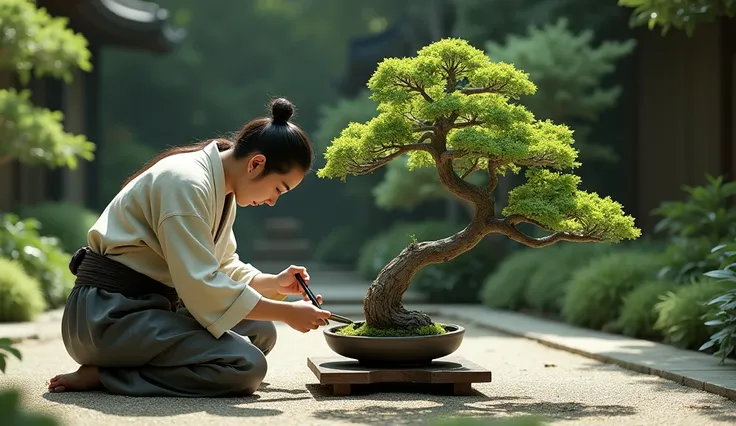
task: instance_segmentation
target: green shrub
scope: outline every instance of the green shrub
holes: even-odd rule
[[[546,248],[536,249],[523,247],[518,249],[507,256],[500,264],[497,269],[486,278],[480,296],[482,303],[491,308],[516,310],[526,307],[524,300],[524,295],[531,277],[539,268],[546,253]]]
[[[568,284],[574,272],[578,269],[588,264],[591,260],[611,251],[613,246],[606,244],[562,242],[544,249],[544,256],[540,256],[538,260],[539,264],[534,274],[529,278],[529,282],[525,292],[526,305],[540,312],[555,314],[560,314]]]
[[[660,274],[679,283],[687,283],[694,277],[698,277],[707,272],[718,268],[719,264],[717,256],[711,256],[711,249],[718,244],[729,242],[736,233],[736,209],[731,208],[736,200],[736,181],[725,182],[723,177],[714,178],[706,175],[707,185],[682,188],[688,195],[684,201],[671,201],[662,203],[653,213],[663,217],[655,227],[655,232],[661,233],[667,236],[670,243],[666,253],[666,262]]]
[[[673,290],[666,293],[655,307],[657,318],[654,328],[663,334],[665,342],[684,349],[696,349],[708,341],[715,328],[705,325],[708,314],[712,312],[710,307],[707,303],[712,299],[729,289],[730,285],[726,282],[722,282],[704,277],[693,279],[692,283],[682,285]]]
[[[0,257],[3,257],[16,260],[21,263],[26,273],[38,280],[48,307],[55,308],[64,304],[69,293],[74,284],[74,277],[69,270],[68,266],[71,259],[71,255],[63,251],[59,246],[58,238],[39,236],[39,222],[34,219],[19,220],[17,216],[12,214],[6,214],[1,217],[0,228]]]
[[[30,321],[35,319],[46,307],[43,295],[38,280],[28,275],[19,262],[3,258],[0,258],[0,322],[11,322]]]
[[[639,287],[632,291],[624,297],[620,315],[616,323],[614,331],[627,336],[653,340],[658,340],[663,337],[661,333],[654,329],[654,325],[657,319],[657,314],[654,307],[661,300],[660,298],[669,290],[675,287],[676,284],[670,281],[656,279],[644,283]]]
[[[73,253],[79,248],[87,245],[87,235],[89,230],[94,224],[98,218],[97,214],[81,206],[65,203],[44,203],[38,205],[23,207],[20,212],[21,217],[26,218],[33,218],[37,220],[41,223],[41,227],[40,232],[46,236],[53,236],[58,238],[61,246],[66,252]]]
[[[444,238],[452,235],[460,230],[459,225],[451,225],[446,222],[429,220],[421,222],[400,222],[369,240],[361,247],[357,267],[358,272],[364,279],[375,279],[378,272],[414,240],[421,241],[430,241]]]
[[[643,283],[655,278],[658,271],[661,267],[662,261],[659,255],[642,250],[629,250],[606,254],[593,260],[586,266],[576,271],[573,275],[567,289],[567,293],[563,304],[562,315],[567,321],[575,325],[596,329],[602,329],[617,319],[625,296]]]
[[[482,289],[485,279],[497,266],[498,261],[494,255],[497,251],[493,250],[489,240],[483,240],[471,250],[447,262],[425,266],[415,276],[412,282],[412,288],[427,296],[429,303],[478,303],[480,290]]]
[[[714,331],[709,340],[701,346],[699,350],[715,349],[714,355],[720,357],[721,363],[736,350],[736,272],[734,268],[736,264],[736,239],[730,244],[724,244],[714,248],[713,252],[719,255],[721,262],[721,268],[704,274],[712,278],[722,280],[726,283],[727,289],[724,293],[719,294],[707,303],[711,308],[711,319],[705,325],[713,327]]]
[[[376,215],[371,216],[367,215],[365,217],[356,219],[350,224],[336,227],[324,236],[316,245],[313,255],[313,260],[320,263],[355,267],[360,257],[361,250],[365,243],[373,238],[381,231],[386,231],[386,223],[381,220],[376,220]]]

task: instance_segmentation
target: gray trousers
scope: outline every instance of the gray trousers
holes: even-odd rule
[[[79,364],[98,366],[101,383],[109,393],[136,396],[216,397],[252,394],[257,390],[267,372],[266,356],[276,343],[276,329],[272,322],[244,320],[217,340],[183,308],[175,312],[171,310],[169,301],[163,296],[153,295],[142,298],[131,298],[97,288],[79,287],[72,291],[67,301],[61,324],[63,341],[70,356]]]

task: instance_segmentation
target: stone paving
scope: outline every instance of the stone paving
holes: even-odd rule
[[[48,394],[45,389],[47,379],[54,374],[77,367],[66,354],[60,339],[26,341],[19,346],[24,356],[23,362],[11,361],[0,388],[10,386],[22,389],[26,406],[58,415],[69,425],[130,425],[138,423],[148,425],[222,425],[239,424],[274,425],[278,423],[306,425],[420,425],[441,417],[461,415],[492,418],[537,414],[544,416],[554,425],[719,425],[736,423],[736,403],[720,396],[682,386],[668,380],[631,371],[542,345],[528,339],[500,334],[469,324],[464,343],[456,353],[494,371],[494,382],[475,385],[476,395],[466,397],[426,394],[411,386],[378,388],[348,397],[333,397],[317,380],[307,367],[306,356],[332,356],[320,331],[301,334],[279,324],[279,344],[269,357],[270,369],[266,383],[255,397],[218,399],[144,398],[121,397],[98,392],[58,394]]]
[[[715,425],[736,423],[736,402],[732,401],[736,392],[736,364],[732,361],[721,367],[714,357],[693,351],[682,351],[665,345],[592,331],[513,313],[489,310],[481,306],[407,304],[431,314],[438,320],[457,323],[467,327],[466,339],[457,354],[493,371],[493,382],[474,385],[477,394],[469,397],[429,394],[414,386],[382,387],[347,397],[332,397],[328,388],[322,387],[307,366],[307,356],[333,356],[320,331],[302,334],[279,324],[279,343],[269,358],[270,370],[265,384],[254,397],[225,399],[129,398],[98,393],[47,394],[45,381],[54,374],[77,368],[66,354],[59,336],[60,310],[49,312],[33,324],[0,324],[0,335],[19,339],[31,337],[18,345],[24,357],[22,362],[10,359],[7,375],[0,375],[0,389],[10,386],[22,389],[26,406],[58,415],[69,425],[186,424],[224,425],[237,423],[272,424],[424,424],[441,417],[464,415],[486,418],[514,417],[526,414],[544,415],[551,424],[654,425]],[[325,309],[361,320],[360,303],[369,283],[345,271],[314,268],[311,272],[315,291],[325,297]],[[283,265],[276,265],[262,270],[276,273]],[[410,300],[421,301],[421,295],[416,295]]]

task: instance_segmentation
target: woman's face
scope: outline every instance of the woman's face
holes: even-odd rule
[[[251,206],[258,206],[264,204],[274,206],[281,195],[297,187],[301,183],[306,173],[297,167],[285,174],[271,173],[262,178],[261,176],[267,160],[262,154],[257,154],[247,160],[245,171],[236,180],[233,188],[237,204],[242,207]]]

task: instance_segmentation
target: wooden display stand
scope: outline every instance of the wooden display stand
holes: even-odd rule
[[[417,367],[382,367],[363,366],[356,361],[345,357],[308,357],[308,366],[322,385],[332,385],[333,394],[339,396],[351,395],[356,385],[367,385],[379,383],[425,383],[428,387],[445,386],[449,387],[454,395],[469,395],[473,392],[472,383],[491,382],[492,378],[492,372],[459,356],[446,357],[435,361],[430,365]]]

